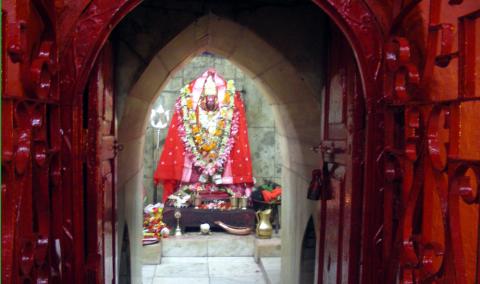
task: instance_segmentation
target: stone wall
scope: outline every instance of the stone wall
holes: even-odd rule
[[[257,88],[253,80],[229,61],[219,56],[205,52],[193,58],[190,63],[174,74],[164,88],[160,91],[157,100],[152,104],[152,109],[156,109],[160,104],[165,111],[169,110],[168,119],[170,125],[175,102],[179,95],[179,89],[199,76],[209,67],[213,67],[227,80],[234,80],[236,89],[240,92],[245,106],[247,119],[253,171],[258,185],[267,180],[273,180],[280,183],[281,173],[280,154],[276,137],[277,137],[274,117],[272,108]],[[147,204],[153,202],[154,185],[153,180],[153,174],[162,151],[168,128],[156,129],[148,124],[145,136],[144,169],[144,185]],[[162,194],[162,188],[160,184],[157,188],[157,200],[161,200]]]
[[[119,117],[123,114],[125,99],[133,85],[140,77],[157,52],[182,31],[209,13],[231,20],[252,31],[268,43],[276,48],[296,69],[312,90],[319,102],[324,82],[325,44],[327,38],[325,34],[326,28],[329,24],[328,18],[312,1],[304,1],[300,4],[282,5],[275,6],[267,4],[240,9],[228,1],[219,6],[219,1],[206,1],[186,0],[182,1],[172,0],[163,1],[153,0],[145,0],[142,4],[128,15],[113,32],[111,37],[116,54],[116,87],[117,103],[116,112]],[[254,48],[257,43],[248,38],[243,39],[233,28],[230,36],[241,39],[240,44],[250,45]],[[255,64],[262,64],[271,59],[271,54],[264,54],[264,58],[245,58]],[[279,62],[270,61],[266,63],[274,65]],[[199,39],[191,38],[192,42]]]

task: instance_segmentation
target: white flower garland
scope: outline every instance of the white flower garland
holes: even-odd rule
[[[201,170],[199,181],[205,184],[211,176],[214,182],[218,184],[222,182],[221,177],[225,162],[228,158],[234,143],[234,138],[238,132],[238,125],[239,115],[237,110],[235,110],[235,88],[232,80],[228,80],[224,102],[220,105],[219,114],[216,131],[206,139],[207,133],[203,133],[199,125],[193,104],[193,100],[189,84],[181,89],[181,94],[176,104],[176,108],[181,114],[179,126],[179,132],[184,143],[187,153],[193,161],[193,164]]]

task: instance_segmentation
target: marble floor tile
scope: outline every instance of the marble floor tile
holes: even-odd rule
[[[268,257],[280,257],[281,255],[281,241],[279,237],[273,237],[270,239],[256,239],[255,242],[255,256],[259,258]]]
[[[162,246],[162,253],[163,257],[176,256],[176,257],[185,256],[196,257],[207,256],[207,241],[205,240],[187,236],[181,238],[175,239],[177,238],[169,238],[164,240]]]
[[[210,284],[266,284],[266,281],[262,278],[264,277],[254,276],[246,276],[241,279],[238,277],[211,277],[210,280]]]
[[[187,262],[179,260],[177,261],[171,260],[167,260],[166,262],[161,264],[156,267],[155,277],[208,277],[208,264],[199,262]]]
[[[151,284],[209,284],[210,282],[208,277],[161,277],[157,277],[153,279],[153,283]]]
[[[206,257],[163,257],[162,260],[161,264],[182,263],[205,263],[205,265],[208,261],[208,258]]]
[[[255,276],[259,275],[262,276],[262,272],[259,266],[255,262],[253,257],[208,257],[208,265],[209,273],[212,278],[217,277],[232,277],[234,278]]]
[[[263,271],[260,265],[255,262],[254,257],[162,257],[162,263],[156,266],[150,265],[144,265],[142,268],[144,284],[167,284],[171,283],[178,284],[186,283],[191,284],[206,284],[210,283],[215,284],[268,284]],[[269,279],[271,284],[276,284],[280,283],[280,258],[274,257],[260,259],[262,264],[271,274]]]
[[[155,271],[156,267],[156,265],[143,265],[142,268],[142,277],[146,278],[150,278],[154,276]]]
[[[266,277],[269,279],[271,284],[279,284],[281,280],[281,258],[279,257],[262,257],[261,259],[261,263],[266,273]]]
[[[274,274],[268,274],[267,272],[267,276],[270,282],[268,283],[271,284],[281,284],[281,275],[280,273]]]
[[[234,257],[253,256],[254,252],[254,239],[253,235],[249,236],[231,236],[227,238],[222,236],[217,238],[213,237],[208,239],[208,257]]]
[[[155,265],[160,263],[161,259],[161,243],[157,243],[157,244],[148,245],[146,246],[142,246],[141,255],[141,260],[144,265]]]
[[[261,261],[265,270],[280,270],[281,268],[281,258],[279,257],[263,257],[262,256]]]

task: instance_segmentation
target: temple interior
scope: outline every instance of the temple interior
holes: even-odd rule
[[[141,0],[2,0],[2,102],[1,179],[2,283],[137,284],[199,283],[220,284],[440,283],[457,284],[480,283],[480,29],[480,0]]]
[[[180,70],[174,74],[167,84],[160,92],[158,97],[152,105],[152,113],[149,118],[150,120],[146,130],[144,160],[144,182],[147,204],[161,199],[163,193],[161,184],[155,189],[153,176],[165,142],[169,125],[172,121],[173,110],[181,88],[195,79],[208,69],[213,68],[227,80],[234,80],[236,89],[240,92],[244,104],[248,126],[248,134],[253,171],[258,183],[264,183],[269,180],[281,184],[281,156],[278,143],[275,121],[272,108],[268,101],[256,86],[254,81],[237,67],[226,59],[211,53],[205,52],[195,57]],[[155,200],[153,196],[156,191],[157,196]]]
[[[185,3],[180,4],[175,1],[146,1],[125,18],[114,31],[111,39],[115,52],[115,68],[119,141],[125,148],[119,155],[118,189],[125,194],[124,200],[118,200],[118,208],[125,208],[127,213],[120,229],[128,232],[128,245],[124,245],[130,255],[130,277],[140,279],[141,266],[145,263],[152,264],[152,254],[158,257],[153,260],[161,264],[162,252],[168,255],[166,246],[176,240],[174,236],[161,240],[160,245],[137,246],[142,242],[143,222],[142,216],[145,205],[163,201],[163,185],[154,186],[153,175],[162,152],[163,143],[174,111],[174,104],[181,88],[212,67],[227,80],[233,80],[245,105],[253,172],[257,187],[269,181],[276,183],[282,187],[281,203],[278,207],[278,234],[273,230],[273,238],[259,245],[254,232],[247,236],[236,236],[240,247],[253,247],[248,253],[225,248],[220,255],[241,257],[246,255],[254,261],[246,266],[257,267],[265,266],[273,277],[269,280],[278,283],[282,277],[288,283],[294,283],[298,278],[307,279],[313,264],[303,257],[315,255],[315,246],[304,239],[315,234],[315,226],[306,226],[317,209],[317,203],[306,198],[312,170],[319,167],[318,156],[311,150],[320,140],[322,93],[326,91],[324,82],[327,44],[332,28],[325,14],[320,9],[312,9],[314,3],[299,1],[284,5],[269,3],[260,6],[254,4],[238,7],[232,2],[219,3],[207,2],[206,7],[200,7],[194,3],[187,9]],[[165,278],[166,274],[153,274],[147,265],[144,282],[156,277]],[[212,228],[213,234],[204,238],[214,238],[216,234],[234,237]],[[267,258],[262,265],[257,252],[263,250]],[[247,279],[235,279],[241,283],[254,283]],[[184,240],[183,245],[189,250],[188,241]],[[250,210],[254,213],[253,204],[249,203]],[[310,37],[309,33],[323,36]],[[182,240],[178,240],[178,246],[182,246]]]
[[[147,127],[145,138],[144,167],[144,187],[145,193],[144,206],[160,202],[165,193],[160,182],[157,186],[154,182],[154,173],[163,151],[169,124],[173,123],[172,119],[180,89],[184,86],[197,78],[206,70],[214,68],[225,80],[233,80],[244,104],[247,122],[248,142],[251,152],[251,161],[253,173],[256,182],[255,187],[274,182],[281,186],[281,155],[278,143],[277,129],[271,106],[266,98],[259,90],[253,80],[232,63],[226,59],[208,52],[204,52],[191,59],[181,70],[175,73],[163,89],[159,92],[159,96],[153,104],[149,123]],[[197,263],[208,257],[215,261],[222,257],[229,257],[234,260],[245,262],[245,265],[256,266],[254,260],[269,268],[264,270],[271,282],[276,283],[280,281],[281,242],[278,224],[270,240],[263,240],[257,239],[251,235],[234,237],[218,230],[214,231],[212,236],[198,236],[199,227],[189,228],[185,238],[177,238],[163,239],[161,247],[153,245],[144,247],[144,277],[148,282],[148,274],[152,264],[162,263],[161,257],[169,263],[183,257],[191,257],[190,261]],[[160,275],[165,278],[172,277],[171,271],[161,265],[153,275]],[[182,272],[183,277],[192,277],[200,275],[198,271],[204,268],[200,264],[195,273]],[[270,219],[279,223],[281,206],[276,204],[275,216]],[[265,209],[259,207],[269,207],[255,204],[256,210]],[[202,215],[202,211],[195,213]],[[255,207],[252,201],[251,207]],[[242,218],[234,216],[230,218]]]

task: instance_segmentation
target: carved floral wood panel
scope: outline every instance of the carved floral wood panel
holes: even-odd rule
[[[62,251],[58,247],[61,241],[61,229],[58,222],[63,216],[51,214],[60,204],[61,170],[59,161],[60,157],[61,139],[58,126],[60,117],[56,71],[56,52],[54,28],[55,20],[52,13],[54,7],[49,3],[38,1],[3,1],[2,6],[3,51],[2,58],[3,75],[2,114],[2,272],[2,283],[43,283],[49,280],[53,282],[59,281],[59,265]]]
[[[384,222],[377,239],[383,246],[383,259],[388,261],[384,269],[386,283],[479,283],[479,210],[480,152],[479,133],[480,94],[476,88],[479,80],[475,76],[480,57],[479,32],[480,3],[473,1],[432,1],[408,1],[395,7],[393,23],[385,49],[384,62],[385,66],[384,89],[385,148],[379,160],[383,166]]]
[[[84,146],[82,96],[85,85],[96,58],[109,33],[123,16],[140,1],[80,1],[2,0],[2,47],[3,88],[2,97],[2,276],[2,283],[85,283],[86,263],[84,256],[85,245],[84,232],[84,202],[92,202],[84,199],[83,165],[85,154]],[[106,252],[106,262],[112,267],[114,254]],[[108,223],[107,228],[113,235],[115,224]],[[108,235],[106,243],[114,246]],[[112,199],[107,199],[107,207],[111,205]],[[101,269],[94,265],[93,270]],[[107,276],[113,278],[111,271]]]

